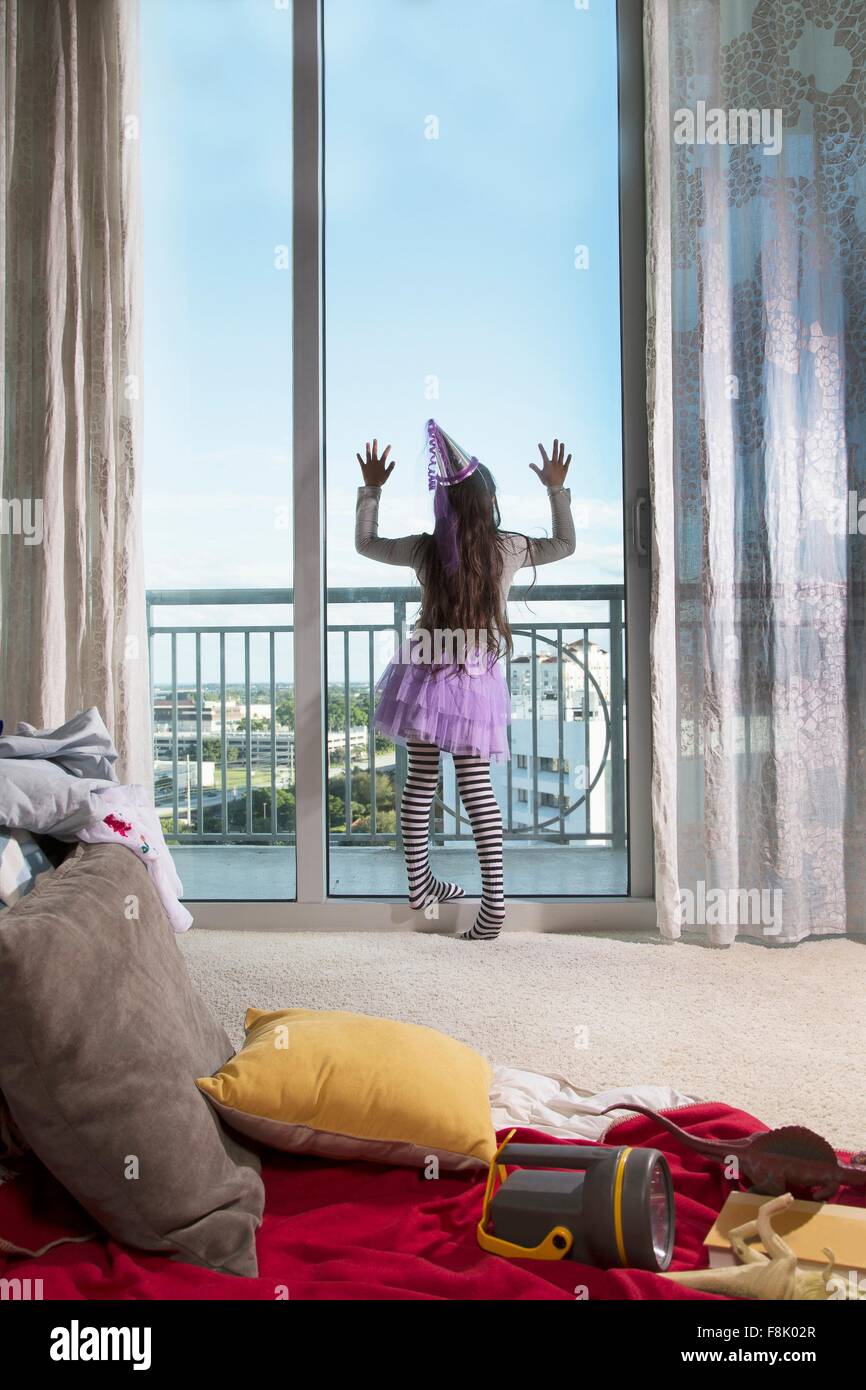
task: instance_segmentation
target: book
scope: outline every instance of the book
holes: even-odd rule
[[[773,1216],[773,1227],[797,1257],[798,1267],[806,1270],[823,1269],[828,1261],[823,1247],[833,1250],[836,1269],[845,1272],[866,1273],[866,1208],[801,1200],[795,1200],[788,1208]],[[759,1208],[770,1199],[766,1194],[732,1192],[704,1241],[711,1268],[740,1264],[728,1240],[728,1233],[733,1229],[755,1219]],[[748,1242],[752,1248],[766,1255],[762,1242],[756,1237]]]

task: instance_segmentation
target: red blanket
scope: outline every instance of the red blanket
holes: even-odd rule
[[[40,1258],[0,1258],[1,1274],[42,1279],[44,1299],[429,1299],[688,1299],[711,1297],[678,1287],[654,1274],[638,1271],[602,1271],[567,1260],[553,1263],[509,1260],[483,1253],[474,1239],[485,1184],[454,1174],[426,1182],[414,1170],[293,1158],[269,1152],[263,1166],[266,1195],[265,1217],[258,1236],[259,1278],[248,1280],[133,1251],[107,1238],[58,1247]],[[704,1263],[702,1243],[730,1188],[717,1163],[688,1151],[651,1121],[639,1116],[616,1125],[606,1142],[654,1146],[667,1153],[676,1189],[677,1230],[673,1269],[697,1268]],[[702,1104],[674,1112],[675,1121],[693,1133],[716,1138],[736,1138],[766,1128],[752,1116],[719,1104]],[[517,1131],[522,1142],[551,1141],[532,1130]],[[862,1195],[848,1188],[844,1199],[862,1204]]]

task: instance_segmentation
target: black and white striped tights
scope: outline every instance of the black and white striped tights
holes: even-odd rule
[[[481,905],[474,926],[461,937],[467,940],[492,940],[499,935],[505,916],[501,814],[492,789],[489,763],[473,755],[454,754],[453,758],[459,793],[470,821],[483,880]],[[401,804],[402,823],[410,905],[417,909],[462,898],[464,891],[457,884],[443,882],[435,878],[429,865],[429,829],[430,813],[438,782],[440,751],[435,745],[416,742],[408,742],[408,771]]]

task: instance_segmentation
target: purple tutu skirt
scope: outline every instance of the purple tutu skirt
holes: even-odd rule
[[[376,685],[377,703],[373,723],[377,731],[403,745],[411,741],[426,742],[452,753],[473,754],[487,761],[506,762],[510,756],[506,730],[511,720],[511,700],[500,662],[492,661],[481,667],[415,663],[399,655],[389,663]]]

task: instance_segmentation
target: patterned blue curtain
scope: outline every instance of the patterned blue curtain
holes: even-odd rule
[[[652,621],[655,834],[659,927],[667,938],[694,931],[718,946],[744,935],[772,945],[866,929],[866,703],[864,605],[866,514],[866,7],[863,0],[651,0],[646,6],[650,298],[649,371],[654,567]]]

